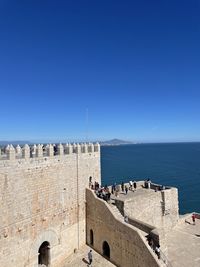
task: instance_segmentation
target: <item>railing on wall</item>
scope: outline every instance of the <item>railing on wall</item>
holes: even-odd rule
[[[193,212],[194,215],[195,213],[195,218],[198,219],[200,219],[200,213]]]

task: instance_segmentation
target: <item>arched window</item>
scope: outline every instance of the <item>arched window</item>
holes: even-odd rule
[[[43,264],[44,265],[48,267],[49,265],[50,267],[50,246],[49,242],[46,241],[42,243],[38,251],[38,264],[41,265]]]
[[[105,240],[103,243],[103,255],[108,258],[110,258],[110,249],[109,245]]]
[[[91,228],[90,233],[90,245],[92,245],[93,247],[94,242],[94,238],[93,231]]]

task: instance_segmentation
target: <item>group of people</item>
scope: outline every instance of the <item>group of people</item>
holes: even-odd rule
[[[129,184],[124,184],[124,182],[121,183],[121,186],[114,183],[111,187],[111,193],[109,188],[106,184],[104,187],[100,187],[98,183],[96,181],[94,185],[95,186],[91,185],[91,189],[94,189],[97,196],[100,198],[104,199],[105,201],[109,201],[112,193],[114,195],[117,197],[119,196],[119,192],[121,191],[125,194],[128,194],[128,191],[135,191],[137,188],[137,183],[135,180],[134,182],[130,181]]]
[[[130,180],[128,186],[127,184],[125,185],[123,181],[121,184],[121,188],[122,192],[125,192],[125,194],[128,194],[129,189],[131,191],[136,191],[137,187],[137,182],[136,181],[132,182],[132,180]]]
[[[103,199],[107,201],[110,200],[111,194],[115,195],[117,197],[119,196],[119,192],[121,191],[125,194],[128,194],[128,191],[136,191],[137,187],[137,182],[135,181],[130,180],[129,183],[125,184],[124,182],[121,182],[121,185],[117,185],[115,182],[111,187],[111,193],[109,187],[106,185],[103,187],[100,186],[98,182],[95,181],[93,184],[92,178],[90,175],[89,180],[89,188],[95,191],[95,192],[98,197]]]
[[[116,184],[116,183],[113,184],[111,188],[111,193],[115,195],[117,197],[119,196],[119,192],[121,191],[126,194],[128,194],[129,189],[131,191],[135,191],[137,187],[137,185],[136,181],[132,182],[131,180],[129,183],[130,184],[126,184],[123,182],[122,181],[121,186]]]
[[[108,189],[107,185],[103,187],[101,187],[99,183],[95,181],[93,185],[92,178],[90,175],[89,180],[89,188],[95,191],[95,192],[97,196],[98,197],[106,201],[109,201],[111,196],[111,194],[109,188]]]
[[[106,202],[109,201],[110,201],[111,195],[109,188],[106,186],[105,187],[101,187],[95,190],[95,192],[97,196],[98,197],[106,201]]]
[[[111,197],[111,193],[114,194],[117,197],[120,191],[120,188],[123,193],[128,194],[128,191],[136,191],[137,187],[137,182],[135,181],[130,180],[128,184],[126,184],[123,182],[121,183],[121,187],[115,183],[111,186],[111,192],[110,191],[109,187],[106,185],[103,187],[100,186],[98,182],[95,181],[93,185],[92,178],[90,175],[89,180],[89,188],[90,188],[95,191],[95,192],[97,196],[98,197],[106,201],[109,201]],[[160,245],[158,244],[156,245],[151,237],[148,238],[148,243],[150,246],[154,251],[158,257],[159,260],[161,256],[160,248]],[[90,250],[88,254],[89,266],[91,266],[93,258],[92,255],[92,250]],[[145,181],[145,188],[151,188],[151,183],[150,179],[149,179]],[[128,222],[128,218],[126,215],[124,218],[125,222]]]
[[[151,181],[152,180],[148,179],[146,180],[145,180],[144,184],[145,188],[146,188],[150,189],[151,187]]]

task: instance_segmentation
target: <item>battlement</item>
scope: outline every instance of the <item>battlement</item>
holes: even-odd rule
[[[81,143],[83,144],[76,143],[70,144],[72,143],[61,144],[61,143],[57,145],[53,144],[49,144],[45,145],[41,144],[31,146],[27,145],[27,144],[22,147],[21,148],[18,144],[15,148],[12,144],[8,145],[4,148],[0,148],[0,160],[10,160],[10,161],[18,159],[25,159],[36,158],[60,156],[67,155],[75,153],[75,154],[88,153],[93,153],[100,152],[100,147],[99,143]]]
[[[85,143],[81,144],[39,144],[31,146],[25,144],[23,147],[10,145],[1,149],[0,158],[0,187],[1,205],[0,228],[0,267],[12,266],[19,267],[23,266],[32,267],[37,267],[43,264],[47,265],[45,260],[41,258],[44,244],[48,243],[48,249],[52,258],[48,257],[51,262],[51,266],[59,266],[62,261],[72,254],[74,250],[85,244],[85,226],[86,220],[85,189],[89,184],[90,177],[101,184],[100,161],[100,144]]]

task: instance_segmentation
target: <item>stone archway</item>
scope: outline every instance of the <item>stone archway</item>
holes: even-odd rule
[[[110,258],[110,248],[108,243],[106,242],[108,241],[104,241],[103,244],[102,249],[103,247],[103,256],[104,256],[108,258]]]
[[[39,250],[42,244],[46,242],[48,242],[49,243],[51,247],[49,252],[51,257],[49,257],[50,261],[55,260],[55,255],[54,250],[59,244],[60,240],[55,230],[50,229],[43,232],[39,235],[37,237],[33,243],[31,247],[29,255],[28,262],[27,266],[32,267],[38,267],[39,258],[38,256]],[[48,267],[51,265],[49,263],[49,265]]]
[[[50,243],[46,241],[42,243],[38,250],[38,266],[43,266],[43,265],[47,267],[50,266]]]

